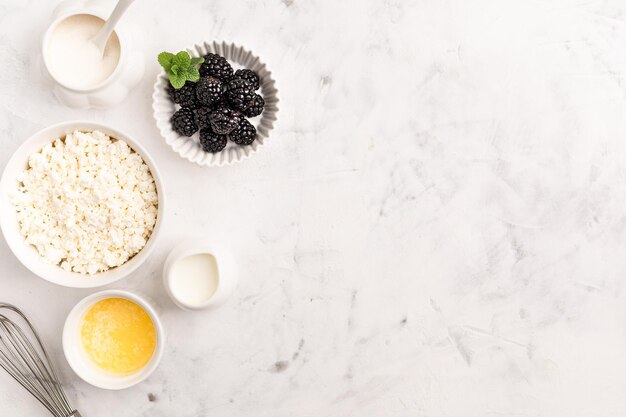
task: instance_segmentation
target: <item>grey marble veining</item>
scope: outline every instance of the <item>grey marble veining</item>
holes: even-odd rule
[[[167,346],[161,366],[145,383],[121,392],[100,391],[79,380],[68,367],[61,350],[61,326],[72,305],[92,291],[58,288],[30,274],[13,256],[3,240],[0,244],[0,298],[25,308],[41,330],[65,379],[68,392],[85,417],[245,416],[290,417],[402,416],[441,417],[616,417],[626,416],[626,289],[624,284],[626,229],[626,5],[619,1],[405,0],[290,0],[230,1],[136,1],[126,17],[145,29],[146,77],[121,107],[105,111],[72,111],[58,104],[36,71],[40,37],[55,2],[6,0],[0,3],[0,167],[27,136],[50,123],[83,118],[109,123],[136,136],[150,151],[163,174],[169,205],[163,236],[153,256],[135,275],[113,286],[142,292],[156,301],[167,331]],[[257,52],[273,72],[281,94],[279,122],[267,147],[241,165],[203,170],[179,158],[161,139],[151,117],[151,88],[157,73],[156,54],[213,38],[237,42]],[[203,313],[181,312],[167,299],[159,279],[164,256],[181,239],[194,233],[209,237],[238,258],[240,283],[235,296],[219,310]],[[0,372],[0,415],[45,416],[44,410]]]

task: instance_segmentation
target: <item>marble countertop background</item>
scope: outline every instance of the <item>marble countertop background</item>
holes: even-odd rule
[[[626,413],[626,53],[626,5],[623,1],[401,0],[239,0],[137,1],[125,16],[143,28],[147,70],[144,80],[120,107],[106,111],[74,111],[60,106],[36,70],[40,38],[55,2],[39,0],[1,0],[0,9],[0,168],[24,139],[49,124],[72,119],[102,121],[129,132],[147,146],[162,171],[169,202],[164,232],[153,256],[136,274],[110,287],[136,290],[154,299],[169,336],[160,368],[145,383],[117,393],[88,386],[70,371],[61,351],[61,327],[72,305],[94,290],[65,289],[42,281],[21,266],[2,239],[0,246],[0,299],[18,305],[31,315],[53,354],[70,398],[86,417],[256,416],[263,417],[623,417]],[[151,116],[151,89],[158,70],[155,57],[161,50],[177,50],[200,40],[232,40],[257,52],[273,71],[281,94],[279,122],[267,147],[243,164],[204,170],[178,157],[160,138]],[[177,309],[164,294],[160,273],[166,253],[184,237],[204,235],[239,259],[239,288],[226,305],[214,312],[188,313]],[[0,416],[46,416],[46,411],[0,371]]]

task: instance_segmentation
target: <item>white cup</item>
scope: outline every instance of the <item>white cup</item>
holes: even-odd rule
[[[49,68],[49,45],[51,36],[60,22],[74,15],[87,14],[106,20],[112,11],[112,5],[110,1],[102,0],[67,0],[60,3],[52,14],[52,18],[42,40],[41,69],[45,78],[51,86],[54,93],[61,102],[70,108],[111,108],[122,102],[142,78],[145,68],[143,53],[135,44],[135,39],[138,35],[138,31],[132,29],[127,20],[123,19],[117,24],[114,33],[118,36],[120,47],[120,56],[117,66],[112,74],[105,80],[99,84],[89,88],[78,89],[68,85],[59,80]]]
[[[176,305],[185,310],[200,310],[210,308],[214,308],[224,303],[233,292],[236,286],[236,279],[234,262],[227,253],[219,252],[209,243],[200,239],[191,239],[183,242],[174,248],[169,254],[165,262],[163,272],[163,280],[165,288],[169,296]],[[217,267],[217,280],[216,289],[212,296],[203,302],[192,304],[176,295],[172,288],[174,277],[172,273],[173,266],[180,260],[189,256],[206,254],[214,256]]]

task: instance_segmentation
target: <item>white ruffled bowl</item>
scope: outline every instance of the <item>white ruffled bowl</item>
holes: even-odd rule
[[[203,151],[199,143],[198,132],[191,137],[182,136],[172,130],[170,118],[177,109],[177,105],[171,101],[167,92],[169,81],[164,71],[160,72],[154,85],[153,100],[153,113],[158,129],[168,145],[183,158],[202,166],[220,166],[232,164],[248,158],[260,148],[267,140],[277,118],[278,91],[271,73],[256,55],[240,46],[223,42],[219,43],[214,41],[197,44],[187,50],[191,56],[197,57],[210,53],[215,53],[224,57],[232,64],[235,69],[244,68],[251,69],[259,75],[260,81],[260,94],[264,97],[265,105],[262,115],[249,120],[257,128],[257,138],[252,144],[245,146],[240,146],[229,141],[225,149],[218,153],[210,153]]]

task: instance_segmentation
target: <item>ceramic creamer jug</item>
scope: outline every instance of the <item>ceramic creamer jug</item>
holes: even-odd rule
[[[132,88],[137,85],[144,73],[144,57],[142,52],[138,50],[134,42],[138,35],[137,31],[132,31],[127,18],[122,20],[117,24],[114,32],[119,40],[119,58],[115,67],[109,76],[97,84],[83,88],[70,86],[50,70],[51,54],[50,40],[54,31],[60,23],[72,16],[84,14],[96,16],[104,21],[108,18],[114,6],[111,2],[99,0],[66,0],[58,5],[52,15],[52,19],[44,34],[42,44],[42,70],[46,79],[51,86],[54,93],[60,101],[69,107],[76,108],[110,108],[122,102],[127,96]]]

